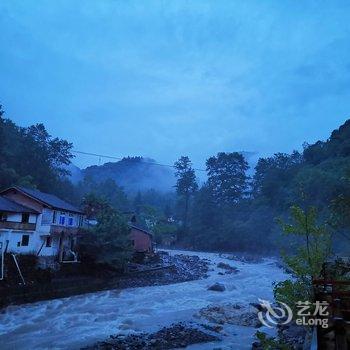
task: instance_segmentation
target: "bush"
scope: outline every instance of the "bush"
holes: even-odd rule
[[[51,283],[52,271],[49,269],[42,269],[37,267],[38,259],[37,255],[31,254],[22,255],[20,254],[16,254],[16,258],[20,269],[26,284],[41,283]],[[4,258],[5,276],[4,283],[8,285],[17,285],[23,282],[20,276],[12,255],[11,253],[7,253]]]

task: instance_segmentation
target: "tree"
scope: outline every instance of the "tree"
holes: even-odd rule
[[[333,131],[329,139],[325,141],[317,141],[315,144],[311,145],[306,144],[304,148],[304,157],[307,162],[311,164],[316,165],[330,158],[345,157],[350,157],[350,120],[347,121],[337,129]]]
[[[319,225],[317,221],[317,212],[315,208],[311,206],[308,210],[304,210],[297,206],[291,206],[291,223],[286,223],[281,220],[279,222],[285,234],[295,236],[302,239],[296,250],[296,254],[291,256],[284,255],[284,260],[287,265],[293,272],[296,278],[293,280],[288,280],[278,283],[275,287],[275,293],[277,300],[289,303],[290,307],[295,307],[295,303],[300,300],[303,301],[312,301],[312,280],[320,275],[323,264],[331,254],[331,238],[329,233],[325,224]]]
[[[118,210],[123,211],[129,211],[129,202],[127,196],[122,188],[117,185],[114,180],[109,178],[100,182],[96,182],[92,177],[88,175],[78,184],[78,191],[81,196],[85,196],[93,194],[94,196],[107,202],[113,207]]]
[[[131,257],[132,251],[131,242],[129,238],[129,228],[125,218],[105,202],[97,200],[91,196],[92,201],[89,201],[90,205],[94,202],[98,209],[96,211],[98,224],[94,227],[86,234],[82,236],[79,245],[79,252],[83,259],[93,261],[102,264],[107,264],[118,269],[123,269]]]
[[[142,195],[140,191],[138,191],[133,201],[133,208],[136,213],[136,214],[140,214],[141,207],[143,202],[142,197]]]
[[[52,191],[52,188],[61,178],[69,173],[64,166],[69,165],[73,155],[71,154],[72,144],[65,140],[61,140],[57,138],[53,138],[46,130],[43,124],[36,124],[24,129],[21,127],[20,134],[23,138],[23,146],[18,150],[18,154],[16,160],[16,169],[18,169],[21,176],[25,176],[29,174],[35,178],[38,183],[38,187],[45,191]]]
[[[237,201],[243,197],[248,187],[246,172],[249,169],[248,164],[243,155],[237,152],[227,153],[221,152],[214,156],[209,158],[206,163],[208,178],[208,184],[217,200],[218,203],[225,204],[230,204],[237,203]]]
[[[222,226],[222,212],[215,202],[212,192],[206,183],[194,194],[193,204],[190,211],[191,223],[189,229],[189,233],[186,238],[186,242],[190,245],[190,248],[198,248],[206,250],[216,249],[221,236],[219,232]]]
[[[64,140],[57,138],[53,138],[46,130],[43,124],[39,124],[33,125],[27,128],[19,127],[10,120],[2,117],[4,112],[0,107],[0,188],[23,183],[27,184],[29,182],[32,186],[36,186],[41,190],[55,193],[57,188],[62,185],[61,183],[65,175],[69,174],[65,168],[70,162],[73,157],[71,153],[72,144]]]
[[[262,197],[272,205],[281,206],[288,196],[289,183],[290,184],[300,167],[299,166],[302,162],[302,155],[298,152],[294,151],[291,155],[283,153],[275,153],[272,157],[260,158],[255,168],[255,173],[253,177],[252,188],[252,193],[255,198]]]
[[[127,196],[122,188],[116,184],[116,182],[112,179],[107,179],[97,184],[96,185],[94,191],[107,200],[115,208],[122,211],[127,211],[129,208],[129,204]]]
[[[154,238],[157,244],[163,244],[167,242],[171,242],[173,241],[173,237],[176,237],[177,226],[173,223],[167,222],[167,221],[163,219],[164,220],[158,220],[156,224],[153,226],[152,231],[154,234]]]
[[[197,184],[195,172],[192,166],[190,159],[186,156],[182,156],[174,164],[175,170],[176,168],[175,174],[177,181],[175,186],[176,190],[178,196],[183,199],[185,204],[184,208],[183,221],[183,228],[186,233],[187,227],[188,215],[191,195],[192,196],[198,188],[198,184]]]
[[[94,193],[88,193],[83,197],[82,204],[83,210],[85,214],[88,219],[95,219],[101,215],[104,211],[108,211],[111,210],[110,204],[108,203],[106,199],[103,198],[98,196]]]

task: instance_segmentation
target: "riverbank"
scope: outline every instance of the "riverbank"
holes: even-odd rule
[[[13,285],[0,285],[0,307],[5,307],[12,304],[21,304],[66,297],[88,293],[114,289],[121,290],[127,288],[142,287],[156,285],[163,285],[188,281],[206,277],[208,270],[208,262],[194,255],[180,254],[171,255],[161,250],[154,259],[147,263],[143,264],[133,264],[132,267],[138,266],[138,269],[131,269],[126,273],[122,274],[106,269],[102,269],[91,275],[82,274],[79,269],[80,265],[72,266],[65,266],[50,282],[32,283]]]

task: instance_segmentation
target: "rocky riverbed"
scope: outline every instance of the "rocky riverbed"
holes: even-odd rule
[[[190,254],[170,254],[165,251],[160,251],[158,254],[159,260],[155,263],[150,263],[140,266],[140,270],[134,270],[134,272],[127,274],[116,279],[116,288],[129,288],[149,286],[164,285],[177,283],[196,280],[208,277],[209,261],[205,259],[201,259],[199,256]]]
[[[243,304],[239,303],[226,303],[224,304],[211,305],[207,307],[200,310],[195,316],[200,319],[203,319],[213,324],[219,325],[232,324],[230,325],[247,326],[257,328],[262,326],[258,318],[256,309],[250,305]]]
[[[260,299],[272,300],[272,282],[286,278],[284,272],[277,267],[274,260],[268,259],[256,263],[238,260],[231,260],[213,253],[171,251],[163,256],[173,267],[174,271],[163,271],[164,276],[144,276],[143,273],[130,276],[133,282],[127,280],[120,282],[123,288],[17,306],[11,306],[0,312],[0,346],[1,350],[52,349],[76,349],[111,340],[110,336],[131,340],[130,336],[135,336],[136,342],[144,337],[156,344],[155,335],[163,329],[158,335],[166,337],[169,328],[169,338],[173,333],[172,327],[180,322],[185,329],[178,340],[184,342],[189,350],[206,349],[211,350],[215,348],[245,350],[251,349],[257,331],[254,316],[250,314],[249,304],[256,302]],[[203,337],[203,342],[199,342],[192,330],[188,330],[194,328],[205,334],[219,338],[219,341]],[[217,283],[225,287],[220,291],[210,290],[209,287]],[[191,336],[197,341],[191,345],[187,345],[186,341]],[[263,326],[259,330],[265,331]]]
[[[219,338],[206,332],[204,332],[197,327],[182,323],[177,323],[168,327],[164,327],[160,330],[151,334],[141,333],[142,334],[120,335],[112,336],[107,340],[97,343],[90,347],[83,348],[83,350],[162,350],[180,348],[184,348],[190,345],[194,344],[218,341]]]

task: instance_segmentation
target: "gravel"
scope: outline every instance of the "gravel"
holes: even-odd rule
[[[142,349],[149,350],[147,349],[162,350],[180,348],[184,348],[192,344],[211,342],[221,340],[217,337],[207,333],[193,326],[182,323],[172,324],[170,327],[165,327],[157,332],[149,334],[144,333],[133,335],[134,334],[123,336],[111,336],[109,340],[97,343],[90,347],[82,348],[85,350],[132,350]]]

